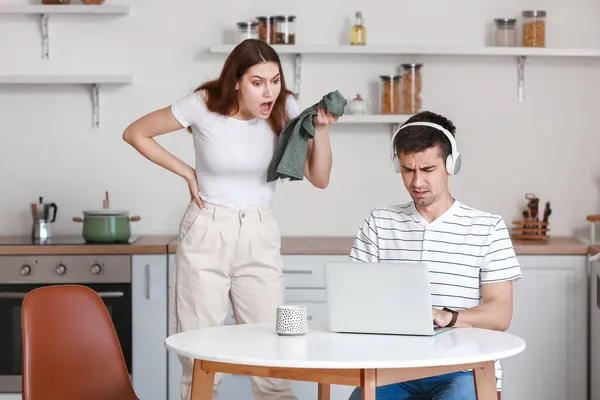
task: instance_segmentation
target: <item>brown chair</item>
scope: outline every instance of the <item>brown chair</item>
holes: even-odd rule
[[[86,286],[74,285],[45,286],[33,290],[23,299],[22,312],[23,357],[23,400],[138,400],[131,383],[122,352],[112,321],[104,303],[96,292]]]

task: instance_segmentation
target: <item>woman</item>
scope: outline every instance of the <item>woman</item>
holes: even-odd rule
[[[277,306],[284,303],[284,286],[280,251],[281,237],[271,206],[276,182],[267,182],[267,170],[275,149],[278,135],[288,121],[300,113],[299,106],[286,86],[279,57],[271,46],[261,41],[249,39],[236,46],[228,57],[218,79],[204,83],[192,93],[169,106],[150,113],[133,122],[123,133],[124,139],[148,159],[186,179],[192,199],[182,219],[179,230],[179,243],[174,266],[172,307],[174,330],[178,332],[224,324],[231,299],[236,323],[274,322]],[[319,108],[315,123],[315,136],[309,141],[304,175],[315,187],[326,188],[329,182],[332,160],[328,126],[337,121],[337,117]],[[193,135],[197,168],[192,168],[160,146],[153,137],[187,127]],[[295,399],[288,381],[252,377],[253,396],[258,399]],[[181,357],[183,370],[181,384],[182,399],[189,399],[193,364],[191,359]],[[215,377],[215,390],[221,376]]]

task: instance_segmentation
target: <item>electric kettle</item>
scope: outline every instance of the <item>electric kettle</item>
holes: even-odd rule
[[[43,197],[40,196],[38,204],[32,202],[31,207],[33,220],[32,233],[32,239],[36,241],[44,241],[51,238],[51,232],[49,224],[55,222],[57,213],[57,205],[54,203],[43,203]]]

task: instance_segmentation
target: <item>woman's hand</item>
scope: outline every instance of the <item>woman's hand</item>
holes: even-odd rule
[[[339,118],[339,117],[319,107],[317,111],[318,111],[318,113],[314,121],[315,127],[324,126],[330,125],[336,122]]]
[[[199,187],[197,181],[197,177],[194,169],[190,169],[190,171],[186,174],[185,179],[188,185],[191,198],[197,204],[199,208],[203,208],[203,203],[200,197],[199,192]]]

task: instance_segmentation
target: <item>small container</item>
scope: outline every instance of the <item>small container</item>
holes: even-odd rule
[[[546,11],[540,10],[528,10],[522,12],[523,21],[522,22],[522,43],[523,47],[545,47]]]
[[[295,16],[282,15],[274,17],[275,27],[275,37],[274,44],[295,44]]]
[[[239,38],[240,43],[241,42],[247,39],[259,39],[258,30],[258,21],[242,21],[237,23]]]
[[[424,64],[410,63],[401,65],[403,73],[402,74],[403,82],[402,97],[403,113],[412,114],[419,112],[422,106],[421,96],[422,84],[422,80],[421,69]]]
[[[518,39],[517,38],[517,20],[512,18],[498,18],[494,19],[495,25],[493,35],[493,46],[504,47],[513,46],[517,46]]]
[[[348,103],[347,109],[350,114],[359,115],[363,115],[368,114],[369,110],[369,102],[362,98],[360,94],[357,94],[353,100]]]
[[[350,33],[350,45],[366,45],[366,28],[364,24],[364,19],[362,14],[359,10],[355,14],[355,23],[352,27]]]
[[[257,19],[259,24],[258,27],[258,33],[259,39],[264,41],[270,44],[274,43],[275,34],[275,30],[274,17],[270,16],[258,16]]]
[[[400,93],[401,75],[380,75],[380,92],[381,96],[380,113],[383,114],[400,114],[401,109],[400,100]]]

